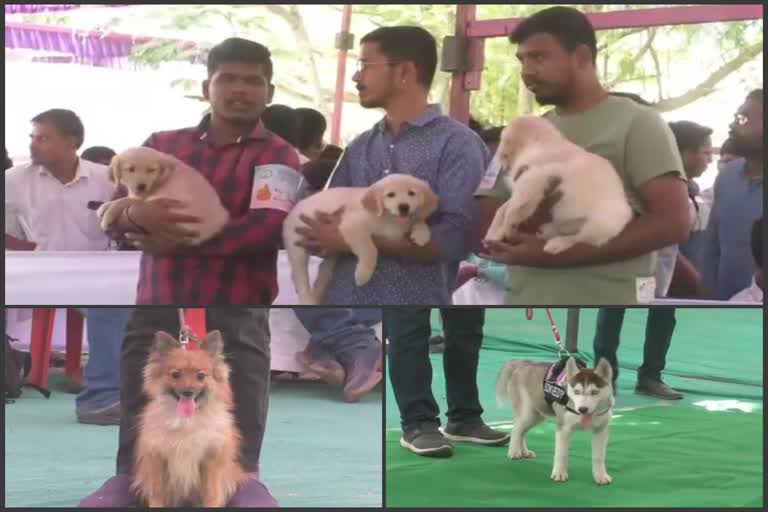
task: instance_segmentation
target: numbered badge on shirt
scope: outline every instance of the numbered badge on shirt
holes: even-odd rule
[[[291,210],[301,196],[304,180],[302,175],[292,168],[281,164],[268,164],[255,167],[250,209],[275,209],[287,212]]]

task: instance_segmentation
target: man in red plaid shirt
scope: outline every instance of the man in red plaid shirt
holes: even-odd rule
[[[169,199],[132,205],[109,231],[117,236],[123,232],[143,250],[137,293],[137,304],[173,305],[270,305],[277,296],[277,257],[282,238],[282,224],[297,195],[264,201],[254,192],[277,179],[284,183],[300,183],[298,154],[287,142],[266,130],[260,120],[261,113],[273,97],[274,87],[271,82],[273,70],[269,49],[257,43],[233,37],[213,48],[208,56],[208,78],[203,85],[204,96],[210,103],[211,111],[196,127],[153,133],[144,145],[178,158],[203,174],[217,191],[232,217],[220,234],[196,248],[184,244],[185,233],[178,224],[200,220],[173,212],[178,203]]]

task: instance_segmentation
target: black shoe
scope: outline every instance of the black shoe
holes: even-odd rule
[[[678,400],[683,398],[682,394],[672,389],[659,379],[640,378],[637,383],[635,389],[636,394],[644,395],[669,400]]]
[[[510,438],[510,434],[497,431],[491,428],[482,422],[470,423],[453,423],[449,421],[443,430],[444,437],[453,441],[461,441],[490,446],[500,446],[506,444]]]
[[[417,427],[403,432],[400,442],[401,446],[418,455],[430,457],[450,457],[453,453],[453,445],[442,436],[435,423],[423,423]]]

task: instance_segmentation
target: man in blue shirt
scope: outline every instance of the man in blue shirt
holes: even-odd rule
[[[339,260],[322,303],[329,305],[450,305],[459,263],[468,255],[474,193],[477,189],[490,159],[489,153],[479,136],[467,127],[441,113],[440,105],[430,105],[427,100],[437,65],[436,41],[421,27],[381,27],[361,39],[361,57],[353,79],[360,94],[360,104],[367,108],[381,108],[387,113],[383,119],[349,144],[330,181],[330,187],[366,187],[393,173],[409,174],[428,182],[439,198],[439,209],[429,220],[432,238],[428,245],[420,247],[406,239],[395,241],[375,240],[380,254],[375,273],[368,284],[358,288],[354,282],[354,271],[357,260],[338,233],[338,217],[320,215],[314,219],[304,218],[308,228],[299,228],[307,248],[339,254]]]
[[[750,93],[744,103],[738,110],[730,127],[730,137],[733,153],[744,158],[729,163],[719,174],[714,187],[714,199],[706,236],[702,265],[702,278],[705,289],[717,300],[729,300],[733,295],[749,286],[756,269],[750,251],[750,231],[756,219],[762,216],[763,208],[763,90],[759,89]]]

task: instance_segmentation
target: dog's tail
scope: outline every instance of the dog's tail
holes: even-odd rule
[[[513,360],[504,364],[499,373],[496,384],[496,399],[499,407],[503,406],[505,402],[509,401],[510,399],[509,387],[512,377],[519,367],[520,361]]]

